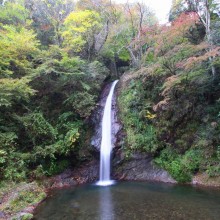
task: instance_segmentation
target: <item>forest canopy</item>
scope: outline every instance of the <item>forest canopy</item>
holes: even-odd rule
[[[168,24],[160,26],[153,11],[146,5],[140,2],[119,4],[106,0],[80,0],[76,2],[71,0],[1,0],[0,5],[0,179],[21,180],[53,175],[90,157],[89,151],[91,132],[92,128],[88,121],[96,106],[101,89],[105,82],[121,76],[124,72],[128,71],[128,86],[120,95],[120,119],[124,125],[126,153],[128,157],[133,151],[142,151],[150,153],[155,159],[155,163],[169,171],[178,181],[188,181],[195,172],[204,171],[214,176],[219,174],[220,164],[219,114],[220,110],[219,100],[220,36],[219,4],[213,0],[183,0],[173,1]],[[207,158],[204,162],[201,158]]]
[[[135,46],[131,42],[142,30],[142,26],[148,24],[152,25],[156,23],[155,15],[141,4],[133,5],[128,4],[124,5],[113,4],[108,1],[102,1],[98,3],[94,1],[48,0],[5,0],[0,3],[0,178],[19,181],[29,178],[37,178],[47,175],[53,175],[83,159],[81,151],[88,145],[89,138],[88,133],[88,119],[96,105],[101,88],[104,82],[110,75],[110,69],[112,77],[117,77],[120,71],[116,63],[125,62],[125,66],[129,66],[133,56],[136,52]],[[136,56],[142,56],[139,48]],[[124,25],[127,19],[131,20]]]

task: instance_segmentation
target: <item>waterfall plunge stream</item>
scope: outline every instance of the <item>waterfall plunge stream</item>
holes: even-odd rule
[[[98,182],[97,185],[105,186],[110,185],[114,183],[114,181],[110,179],[110,162],[112,147],[112,120],[111,116],[112,108],[112,99],[115,87],[118,81],[119,80],[115,80],[112,85],[105,104],[104,112],[102,120],[102,136],[100,152],[100,177]]]

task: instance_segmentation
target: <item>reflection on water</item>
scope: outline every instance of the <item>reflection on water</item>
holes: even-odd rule
[[[100,219],[103,220],[114,220],[114,210],[112,198],[111,189],[108,187],[103,187],[103,188],[99,193],[99,205]]]
[[[119,220],[149,220],[153,219],[168,220],[192,220],[220,220],[220,191],[216,190],[204,189],[187,186],[172,185],[153,183],[138,183],[126,182],[106,187],[102,187],[94,185],[89,185],[68,189],[55,191],[38,209],[35,216],[35,220]]]

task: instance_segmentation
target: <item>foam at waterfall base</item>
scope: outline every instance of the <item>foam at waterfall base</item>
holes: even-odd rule
[[[96,184],[96,185],[101,186],[109,186],[115,184],[115,181],[113,180],[108,180],[106,181],[98,181]]]

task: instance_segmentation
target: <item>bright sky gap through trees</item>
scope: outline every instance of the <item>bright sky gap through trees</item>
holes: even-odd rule
[[[172,2],[172,0],[143,0],[138,2],[141,2],[142,2],[152,9],[154,9],[153,10],[158,18],[159,22],[162,24],[167,23],[168,21],[168,14],[170,10]],[[114,0],[114,2],[119,3],[123,3],[130,2],[128,3],[137,2],[139,1],[137,0]]]
[[[171,7],[172,1],[173,0],[114,0],[112,1],[119,4],[122,3],[131,3],[140,2],[145,4],[154,11],[160,23],[163,24],[168,22],[168,15]],[[79,0],[75,0],[76,2]]]

